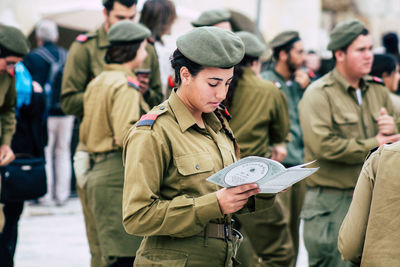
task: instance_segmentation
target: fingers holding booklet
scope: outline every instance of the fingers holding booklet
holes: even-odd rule
[[[208,178],[206,180],[226,188],[234,187],[246,184],[254,183],[258,184],[261,193],[277,193],[306,178],[318,170],[320,168],[303,168],[306,166],[316,162],[314,161],[289,168],[285,168],[281,163],[267,158],[252,156],[242,159],[221,170]]]

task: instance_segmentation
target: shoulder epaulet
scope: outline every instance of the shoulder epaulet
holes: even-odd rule
[[[76,41],[81,43],[85,43],[89,38],[89,36],[85,34],[80,34],[76,37]]]
[[[148,113],[144,115],[142,115],[136,126],[136,127],[147,126],[152,126],[155,122],[159,116],[166,112],[167,112],[168,109],[162,104],[154,108]]]
[[[150,36],[147,40],[149,44],[154,45],[155,43],[155,39],[151,37]]]
[[[372,76],[371,79],[367,79],[370,81],[380,84],[384,85],[384,83],[382,79],[378,77],[374,76]]]
[[[128,85],[134,88],[139,91],[139,81],[136,79],[132,77],[127,77],[127,81]]]

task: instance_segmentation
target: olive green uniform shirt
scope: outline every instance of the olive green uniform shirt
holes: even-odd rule
[[[292,80],[287,81],[273,69],[261,73],[261,77],[272,82],[279,88],[280,88],[286,97],[287,105],[289,110],[290,124],[290,128],[288,141],[286,144],[287,151],[287,155],[282,163],[286,165],[293,166],[298,165],[304,163],[304,150],[303,135],[300,124],[298,109],[298,105],[303,95],[304,90],[300,86],[299,84],[292,79]]]
[[[13,135],[15,131],[16,120],[15,119],[16,90],[15,85],[15,77],[11,77],[8,73],[3,73],[5,74],[0,74],[0,125],[1,129],[0,136],[0,145],[6,145],[10,146]]]
[[[364,160],[370,150],[378,145],[376,138],[378,131],[377,119],[380,115],[380,108],[385,107],[389,115],[393,116],[394,110],[388,91],[382,84],[367,76],[361,79],[362,105],[359,105],[355,91],[336,68],[310,85],[307,89],[299,105],[300,120],[304,136],[305,156],[305,161],[317,160],[313,167],[317,166],[321,168],[306,180],[309,186],[320,186],[344,189],[350,189],[354,188]],[[396,122],[398,125],[398,117],[394,116]]]
[[[358,265],[369,267],[376,266],[400,266],[400,256],[399,252],[400,242],[400,235],[398,219],[400,216],[400,208],[399,204],[400,200],[400,177],[397,167],[400,161],[400,141],[391,145],[386,145],[382,146],[368,158],[363,167],[354,192],[353,199],[348,212],[344,220],[339,233],[338,247],[344,259],[352,262]]]
[[[104,66],[104,71],[91,82],[89,84],[84,94],[84,115],[83,120],[80,126],[80,138],[89,153],[106,152],[121,149],[124,136],[126,132],[135,122],[139,120],[141,115],[149,111],[148,105],[144,100],[142,94],[134,87],[128,83],[127,77],[135,78],[135,76],[130,70],[123,66],[118,64],[110,64]]]
[[[289,117],[285,97],[279,90],[279,89],[270,82],[261,79],[249,68],[244,68],[242,77],[239,79],[229,111],[233,119],[229,123],[238,141],[241,152],[241,157],[254,156],[269,157],[270,153],[269,146],[279,143],[284,142],[287,136],[289,128]]]
[[[125,180],[123,198],[123,221],[126,231],[131,234],[142,236],[155,236],[189,237],[200,233],[210,221],[218,223],[230,223],[230,216],[224,216],[221,212],[216,195],[219,186],[204,180],[221,169],[231,164],[235,161],[233,144],[224,131],[221,123],[214,113],[203,114],[205,128],[200,128],[191,113],[179,98],[173,90],[167,101],[156,107],[149,113],[158,116],[151,126],[133,126],[124,144]],[[250,211],[258,208],[262,205],[268,207],[272,205],[273,195],[259,194],[257,198],[250,198],[247,205]]]
[[[105,64],[105,56],[108,44],[107,35],[103,25],[94,32],[86,33],[87,41],[75,41],[70,47],[64,70],[63,76],[61,98],[61,104],[62,108],[65,113],[74,115],[80,120],[82,120],[83,112],[83,94],[88,83],[94,78],[101,73]],[[158,59],[154,47],[149,44],[145,47],[148,55],[140,68],[148,68],[151,72],[149,76],[149,89],[144,96],[147,103],[151,106],[153,106],[161,102],[163,98],[162,94]]]

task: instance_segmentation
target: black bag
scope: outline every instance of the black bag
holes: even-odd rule
[[[42,158],[18,158],[6,166],[0,167],[1,183],[1,190],[0,201],[4,203],[7,202],[23,202],[21,201],[36,199],[46,194],[47,190],[45,164],[45,160]]]

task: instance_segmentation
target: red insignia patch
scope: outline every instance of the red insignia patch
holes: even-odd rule
[[[81,34],[76,37],[76,41],[81,42],[79,43],[83,43],[87,41],[88,40],[88,36],[83,34]]]

